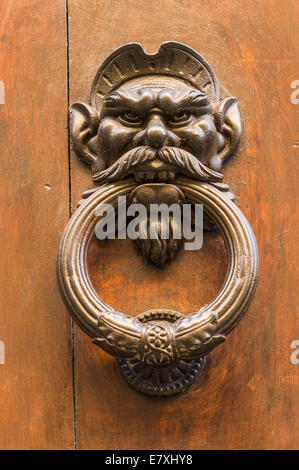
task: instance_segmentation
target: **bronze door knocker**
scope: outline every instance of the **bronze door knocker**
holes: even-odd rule
[[[254,293],[257,282],[259,265],[256,241],[250,225],[233,201],[227,185],[223,183],[222,165],[236,150],[241,136],[241,125],[237,98],[231,97],[221,100],[217,78],[209,65],[194,49],[177,42],[165,42],[155,55],[147,55],[139,44],[127,44],[114,51],[104,62],[96,74],[90,91],[89,104],[78,102],[70,107],[72,144],[77,155],[91,166],[95,188],[86,192],[66,228],[61,241],[58,257],[58,279],[63,299],[72,317],[97,345],[117,358],[122,376],[134,388],[149,395],[162,396],[172,395],[187,389],[201,375],[209,352],[225,340],[226,335],[237,325],[245,313]],[[179,219],[170,216],[167,223],[168,237],[162,237],[164,222],[161,217],[152,222],[149,208],[163,203],[166,207],[203,204],[206,220],[216,225],[224,238],[229,258],[229,265],[225,281],[218,295],[210,304],[187,316],[179,312],[157,308],[143,313],[134,318],[119,312],[103,302],[92,287],[87,271],[86,258],[89,242],[104,218],[104,209],[108,207],[117,208],[120,196],[132,203],[145,206],[144,225],[138,224],[143,234],[134,240],[138,253],[146,260],[160,266],[173,260],[183,241],[175,236]],[[126,216],[125,225],[130,223]]]

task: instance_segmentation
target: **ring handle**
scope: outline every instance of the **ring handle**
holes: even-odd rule
[[[181,361],[198,361],[208,354],[212,349],[225,340],[225,336],[237,325],[243,316],[254,293],[258,277],[259,266],[257,245],[252,229],[240,209],[214,186],[206,183],[198,183],[186,178],[178,178],[176,184],[190,203],[202,203],[207,214],[218,227],[224,239],[229,258],[229,264],[227,274],[221,290],[212,302],[198,311],[187,316],[175,312],[159,310],[150,313],[142,319],[130,317],[105,304],[92,287],[88,274],[86,261],[89,243],[99,219],[95,214],[100,204],[110,204],[115,207],[118,196],[128,196],[137,185],[133,180],[128,179],[100,187],[78,208],[68,223],[61,241],[58,258],[58,277],[62,295],[69,312],[82,329],[93,338],[94,343],[113,356],[136,363],[142,362],[144,367],[161,368],[168,368]],[[141,389],[140,380],[136,381],[135,388]],[[163,394],[160,388],[156,394]],[[176,386],[172,393],[179,391]],[[147,393],[146,389],[141,390]]]

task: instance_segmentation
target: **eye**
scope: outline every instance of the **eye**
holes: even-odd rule
[[[179,124],[187,122],[190,119],[191,115],[190,113],[183,111],[178,111],[178,112],[174,114],[169,118],[169,122],[173,124]]]
[[[123,113],[119,116],[122,122],[123,121],[124,123],[133,124],[140,124],[142,123],[142,119],[136,114],[132,112],[127,112]]]

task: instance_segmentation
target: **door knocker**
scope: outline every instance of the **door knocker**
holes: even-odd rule
[[[250,303],[257,283],[259,264],[255,236],[247,220],[233,201],[227,185],[223,183],[222,164],[236,151],[241,133],[241,126],[237,98],[231,97],[221,100],[217,79],[209,64],[193,49],[177,42],[165,42],[155,55],[147,55],[139,44],[127,44],[114,51],[104,62],[97,72],[92,84],[88,104],[77,102],[70,107],[71,138],[74,152],[91,167],[95,189],[86,191],[64,232],[58,253],[58,278],[62,297],[72,317],[97,345],[117,359],[122,376],[134,388],[149,395],[162,396],[172,395],[185,390],[201,376],[209,352],[225,340],[226,335],[239,323]],[[218,227],[224,239],[229,259],[229,266],[223,286],[215,299],[196,312],[186,315],[176,311],[161,309],[147,311],[134,318],[117,311],[104,303],[92,287],[88,274],[86,259],[89,242],[103,219],[106,207],[117,208],[120,196],[134,204],[142,204],[146,209],[145,222],[139,236],[134,241],[138,252],[146,260],[159,266],[169,262],[175,262],[175,255],[182,243],[174,234],[176,227],[175,217],[169,218],[168,238],[162,237],[163,220],[158,218],[152,223],[148,212],[151,205],[190,205],[203,204],[205,217]]]

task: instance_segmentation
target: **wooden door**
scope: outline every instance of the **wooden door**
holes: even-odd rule
[[[292,347],[299,338],[297,298],[298,271],[296,265],[298,231],[296,158],[298,154],[298,109],[291,85],[298,78],[298,2],[277,0],[247,1],[152,0],[148,1],[82,0],[21,0],[17,2],[6,0],[1,4],[1,80],[5,87],[5,104],[1,104],[1,207],[2,237],[0,341],[5,345],[5,364],[0,364],[1,392],[0,448],[5,449],[283,449],[298,449],[299,369]],[[226,342],[211,353],[199,386],[182,395],[163,399],[154,399],[135,392],[121,378],[114,359],[94,346],[86,335],[72,322],[59,297],[55,272],[56,254],[60,236],[83,191],[93,186],[89,169],[68,149],[67,106],[74,101],[86,101],[93,76],[105,57],[119,45],[138,41],[148,53],[156,52],[161,42],[175,40],[189,45],[202,54],[213,67],[224,91],[238,97],[242,115],[243,137],[237,154],[224,168],[225,177],[257,237],[261,263],[261,274],[257,292],[243,321],[229,336]],[[172,264],[162,269],[144,265],[128,240],[91,243],[88,258],[90,277],[105,302],[131,315],[156,307],[172,308],[188,313],[213,299],[221,286],[227,267],[226,253],[220,234],[206,233],[203,248],[199,253],[181,251]]]

